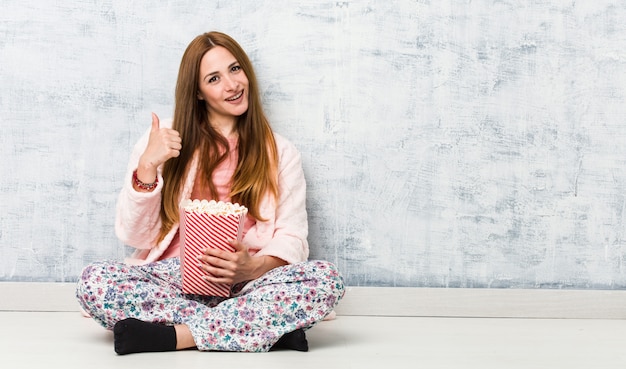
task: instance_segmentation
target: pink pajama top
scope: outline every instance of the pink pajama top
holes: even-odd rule
[[[238,152],[237,147],[238,143],[238,139],[228,139],[229,145],[229,150],[227,158],[216,167],[213,173],[212,178],[213,183],[216,187],[217,195],[216,201],[220,201],[228,202],[232,200],[229,196],[232,185],[232,178],[238,163]],[[165,253],[158,260],[167,258],[180,256],[180,232],[177,232]],[[212,197],[208,188],[204,188],[200,185],[200,181],[195,181],[190,199],[205,199],[210,200]],[[244,237],[247,232],[256,222],[254,218],[248,215],[245,220],[242,234]]]
[[[264,255],[275,256],[291,264],[307,260],[309,252],[307,239],[308,227],[306,208],[306,186],[300,155],[294,145],[280,135],[274,134],[279,156],[278,169],[278,199],[268,194],[262,199],[259,210],[264,221],[247,218],[242,241],[252,255],[260,256]],[[115,232],[121,241],[137,250],[125,261],[130,264],[144,264],[168,257],[178,256],[178,225],[176,223],[160,243],[155,242],[161,226],[159,215],[163,182],[161,166],[157,169],[158,185],[152,192],[144,193],[136,191],[132,186],[132,173],[137,168],[139,159],[148,144],[149,129],[139,140],[132,151],[126,173],[124,184],[118,198],[116,209]],[[220,165],[213,177],[221,200],[228,201],[229,184],[233,169],[230,165],[232,158],[232,153],[230,159]],[[180,200],[204,196],[201,189],[194,185],[197,172],[198,156],[192,160],[188,175],[185,180]],[[160,127],[171,128],[171,120],[163,120]]]

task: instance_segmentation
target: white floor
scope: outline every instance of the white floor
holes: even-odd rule
[[[280,351],[260,354],[187,351],[183,352],[137,354],[118,356],[113,352],[112,334],[102,329],[89,319],[81,317],[78,313],[60,312],[0,312],[2,331],[0,338],[0,368],[8,369],[21,368],[148,368],[152,369],[165,368],[236,368],[275,369],[295,367],[299,369],[366,368],[384,369],[401,368],[496,368],[500,369],[521,368],[586,368],[626,368],[626,320],[529,319],[471,318],[368,317],[340,316],[335,321],[323,322],[307,332],[310,348],[309,352]]]

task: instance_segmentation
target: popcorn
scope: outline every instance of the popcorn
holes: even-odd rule
[[[212,214],[215,215],[223,215],[247,213],[247,208],[237,203],[223,202],[221,201],[217,202],[214,200],[206,201],[208,200],[200,200],[196,199],[192,201],[191,199],[186,199],[181,202],[181,207],[187,211],[191,212]]]
[[[209,283],[203,278],[207,273],[198,266],[198,256],[204,254],[204,250],[209,247],[231,252],[235,251],[228,241],[234,239],[241,240],[247,210],[245,206],[220,201],[194,200],[187,199],[180,203],[181,268],[183,293],[226,297],[230,296],[230,285],[224,284]]]

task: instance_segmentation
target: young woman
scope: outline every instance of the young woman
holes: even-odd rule
[[[151,127],[135,146],[130,159],[124,184],[117,203],[116,233],[123,242],[138,249],[127,262],[98,262],[85,267],[77,287],[77,297],[83,309],[100,324],[114,331],[115,351],[119,354],[139,352],[176,350],[196,347],[200,350],[245,351],[266,351],[278,347],[308,350],[304,331],[328,316],[344,294],[343,280],[334,265],[323,261],[308,261],[307,220],[305,205],[306,186],[299,152],[288,140],[273,133],[262,109],[257,82],[250,60],[237,42],[225,34],[212,32],[197,36],[188,46],[182,58],[176,88],[173,120],[161,122],[153,113]],[[248,207],[242,242],[232,241],[235,253],[208,248],[199,261],[208,281],[233,285],[230,298],[182,294],[180,266],[179,202],[189,198],[237,202]]]

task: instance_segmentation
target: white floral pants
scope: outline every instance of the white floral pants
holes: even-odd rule
[[[110,329],[120,320],[132,317],[143,321],[167,324],[184,324],[188,326],[199,350],[240,351],[259,352],[268,351],[282,335],[300,328],[308,329],[324,318],[332,311],[344,294],[343,279],[333,264],[323,261],[309,261],[275,268],[258,279],[251,282],[241,291],[234,293],[228,298],[182,294],[179,258],[171,258],[141,266],[131,266],[118,262],[99,262],[88,265],[84,270],[78,283],[76,295],[83,309],[105,328]]]

